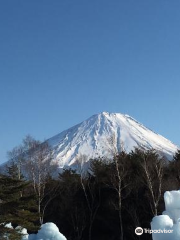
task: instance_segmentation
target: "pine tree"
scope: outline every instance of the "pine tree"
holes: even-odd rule
[[[17,231],[14,229],[8,228],[2,225],[0,225],[0,239],[3,240],[8,240],[6,239],[11,240],[21,240],[22,236],[22,234],[21,234]]]
[[[15,179],[2,175],[0,177],[0,223],[6,224],[10,222],[11,222],[14,227],[19,226],[27,228],[28,230],[32,232],[37,230],[37,226],[35,225],[37,221],[38,217],[36,213],[37,212],[35,202],[33,195],[29,194],[27,190],[30,183],[23,180]],[[10,235],[15,234],[14,230],[12,234]],[[7,229],[3,229],[6,231],[7,232]],[[8,230],[9,231],[11,232],[11,230]]]
[[[173,158],[174,161],[179,162],[180,160],[180,150],[178,150],[175,154]]]

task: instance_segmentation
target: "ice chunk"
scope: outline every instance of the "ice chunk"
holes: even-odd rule
[[[165,206],[166,210],[169,211],[173,209],[180,209],[180,190],[176,191],[169,191],[165,192],[164,196]]]
[[[162,214],[168,214],[172,219],[174,223],[177,223],[178,218],[180,218],[180,190],[178,191],[169,191],[165,192],[164,197],[166,211]]]
[[[171,218],[167,215],[162,215],[154,217],[151,223],[151,229],[154,230],[172,230],[173,226],[173,222]],[[154,240],[169,240],[169,234],[171,233],[152,233],[153,239]]]
[[[168,211],[165,211],[164,210],[163,215],[167,215],[172,219],[174,223],[177,223],[179,218],[180,218],[180,209],[172,209]]]
[[[174,224],[173,229],[173,240],[179,240],[180,238],[180,222],[176,223],[178,224]]]
[[[36,240],[36,234],[30,234],[28,238],[28,240]]]
[[[151,226],[152,230],[162,230],[166,231],[166,233],[158,233],[157,231],[152,233],[153,240],[180,240],[180,190],[178,191],[169,191],[165,192],[164,196],[165,206],[166,210],[162,213],[164,214],[159,216],[154,217],[151,223]],[[168,231],[170,232],[168,233],[167,231]]]

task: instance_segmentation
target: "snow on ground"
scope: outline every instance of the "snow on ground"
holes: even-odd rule
[[[60,233],[58,228],[55,224],[50,222],[51,223],[46,223],[42,225],[40,230],[39,230],[37,234],[28,234],[26,229],[19,226],[15,229],[19,232],[23,234],[22,239],[23,240],[67,240],[64,235]],[[13,228],[11,224],[11,223],[4,225],[8,228]],[[8,234],[6,235],[7,239],[8,240]]]
[[[64,235],[62,235],[59,231],[58,227],[53,223],[46,223],[42,225],[40,230],[39,230],[37,234],[33,234],[29,235],[29,236],[28,240],[67,240]]]
[[[157,233],[159,232],[153,233],[152,234],[153,240],[179,240],[180,238],[180,190],[178,191],[169,191],[165,192],[164,196],[165,206],[166,210],[162,213],[164,214],[159,216],[154,217],[151,223],[151,229],[154,230],[161,230],[165,232],[161,233]]]

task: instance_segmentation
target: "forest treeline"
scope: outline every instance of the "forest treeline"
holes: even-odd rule
[[[65,169],[54,176],[55,171],[57,168],[56,162],[52,166],[52,152],[47,143],[41,143],[28,136],[23,141],[22,145],[13,149],[9,154],[9,162],[4,171],[0,176],[0,223],[0,239],[6,239],[3,234],[8,232],[11,240],[17,240],[22,238],[16,230],[6,228],[5,224],[11,222],[14,227],[19,226],[26,227],[29,233],[36,233],[42,223],[49,222],[55,223],[68,240],[117,240],[152,239],[151,234],[144,234],[140,236],[135,235],[135,227],[150,228],[150,222],[154,216],[162,213],[164,209],[163,195],[166,190],[177,190],[180,186],[180,151],[178,151],[170,162],[163,157],[159,156],[155,150],[145,150],[136,148],[128,154],[124,151],[118,153],[112,149],[113,155],[113,159],[99,158],[90,160],[89,169],[84,170],[83,165],[88,158],[84,156],[78,156],[76,163],[76,170],[70,169]]]

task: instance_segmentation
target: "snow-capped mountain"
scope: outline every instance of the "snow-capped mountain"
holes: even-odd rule
[[[54,159],[58,161],[59,167],[72,166],[80,156],[87,156],[86,160],[94,158],[106,156],[107,157],[112,157],[113,151],[120,152],[123,148],[127,153],[134,149],[134,147],[141,147],[147,149],[155,148],[158,152],[163,154],[170,159],[171,159],[175,152],[177,151],[178,147],[168,140],[160,135],[155,133],[138,122],[130,116],[117,113],[110,113],[104,112],[93,116],[79,124],[47,140],[49,144],[53,149]]]

